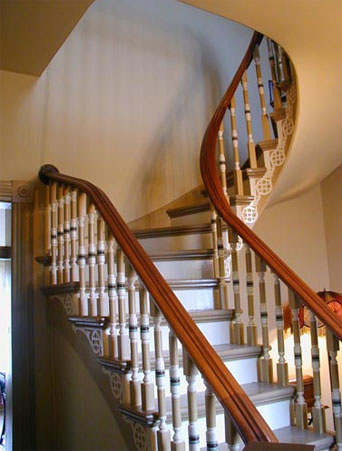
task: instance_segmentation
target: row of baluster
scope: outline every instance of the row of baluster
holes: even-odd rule
[[[270,93],[269,98],[270,103],[275,111],[281,110],[286,99],[282,94],[286,92],[290,86],[292,81],[292,71],[289,59],[284,51],[279,45],[268,39],[267,38],[268,55],[271,77],[269,84]],[[232,194],[241,195],[247,194],[244,187],[241,166],[241,153],[239,147],[238,127],[237,118],[237,103],[234,95],[229,106],[229,119],[233,165],[234,183]],[[262,136],[258,138],[266,141],[272,139],[273,135],[266,100],[259,46],[257,46],[254,51],[253,57],[256,74],[257,88],[260,110],[260,119],[255,120],[261,124]],[[248,168],[255,169],[258,167],[256,150],[253,135],[253,123],[248,84],[248,75],[246,70],[242,76],[241,83],[243,98],[243,105],[247,138],[248,162]],[[224,122],[222,122],[218,136],[219,160],[222,186],[225,193],[227,193],[226,170],[226,157],[224,133]]]
[[[162,321],[163,317],[144,286],[139,282],[134,268],[130,265],[120,247],[116,245],[113,235],[109,233],[103,219],[99,217],[93,204],[87,205],[87,196],[61,184],[52,183],[47,191],[47,202],[45,212],[45,246],[51,257],[50,278],[52,285],[79,282],[80,290],[75,309],[79,316],[109,316],[109,327],[104,336],[104,353],[107,358],[123,362],[130,361],[128,385],[129,395],[124,401],[129,403],[131,407],[141,409],[145,412],[158,411],[158,424],[156,436],[158,449],[163,450],[169,449],[171,442],[173,450],[184,450],[185,442],[181,434],[182,416],[180,392],[181,378],[179,366],[180,352],[180,343],[170,328],[168,347],[163,346]],[[199,428],[197,422],[197,368],[183,349],[183,372],[187,382],[188,412],[188,441],[190,450],[200,450]],[[209,386],[206,386],[206,394],[207,446],[211,449],[217,449],[215,404],[216,400]],[[166,348],[169,353],[169,367],[173,433],[172,438],[167,422],[167,415],[164,352]],[[150,325],[154,327],[154,342],[150,338]],[[152,342],[154,347],[154,362],[151,361],[151,348]],[[157,407],[155,403],[155,388],[157,392]],[[155,383],[152,370],[155,366]],[[137,309],[137,291],[139,300]]]
[[[158,400],[158,410],[160,418],[159,435],[169,436],[166,419],[164,358],[162,340],[162,315],[154,303],[149,301],[148,291],[139,283],[134,269],[127,260],[92,203],[88,201],[87,196],[61,184],[51,183],[47,193],[45,216],[46,231],[45,245],[51,256],[50,276],[52,285],[78,281],[80,286],[77,310],[80,316],[109,316],[109,328],[107,332],[107,354],[111,359],[131,362],[131,393],[130,402],[133,407],[141,406],[143,410],[154,410],[154,383],[152,379],[149,330],[152,316],[154,327],[155,365]],[[221,238],[216,242],[219,257],[230,255],[231,263],[231,274],[235,316],[231,326],[231,339],[232,343],[256,345],[261,337],[262,355],[260,359],[260,381],[274,382],[270,342],[269,320],[268,316],[269,302],[266,296],[266,264],[245,245],[241,251],[242,242],[232,229],[218,233]],[[303,428],[307,427],[307,408],[304,396],[301,338],[299,312],[302,307],[300,300],[289,291],[289,299],[292,316],[292,329],[294,340],[294,356],[296,379],[296,401],[294,405],[294,420],[297,426]],[[316,316],[310,313],[310,331],[315,403],[312,412],[314,429],[318,432],[325,432],[325,409],[321,400],[320,365]],[[342,443],[340,394],[337,353],[339,349],[339,341],[327,330],[327,341],[334,421],[338,444]],[[179,361],[177,337],[171,331],[169,340],[171,393],[173,408],[173,443],[183,442],[180,438],[181,412],[179,393]],[[288,386],[288,366],[285,356],[285,346],[283,312],[279,277],[274,273],[274,293],[278,356],[277,367],[277,383]],[[184,351],[185,361],[184,370],[188,382],[189,436],[192,449],[197,449],[195,444],[197,414],[195,382],[197,370]],[[208,402],[211,406],[207,414],[210,442],[215,441],[214,396],[207,386]],[[245,307],[241,294],[241,270],[246,272],[247,303]],[[224,285],[220,285],[225,301],[223,308],[228,308],[230,302],[227,277],[224,277]],[[258,276],[258,296],[255,295],[254,268]],[[260,318],[255,318],[257,296],[259,301]],[[246,308],[248,321],[246,328],[242,317]],[[136,294],[139,290],[139,308],[137,308]],[[238,251],[244,253],[244,258],[238,257]],[[140,327],[140,344],[137,328]],[[244,260],[245,268],[239,267]],[[143,376],[141,380],[140,364]]]

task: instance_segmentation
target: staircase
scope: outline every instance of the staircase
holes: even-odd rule
[[[240,450],[245,444],[264,443],[265,449],[329,449],[332,445],[342,450],[342,428],[337,353],[342,335],[342,325],[331,309],[256,236],[251,229],[265,205],[286,158],[294,128],[296,92],[290,62],[284,51],[275,43],[267,41],[272,78],[273,111],[268,116],[261,71],[259,48],[262,36],[256,32],[238,70],[209,125],[202,144],[201,167],[204,186],[200,188],[202,201],[168,208],[169,226],[130,230],[105,194],[89,182],[62,174],[51,165],[41,167],[40,178],[46,186],[42,192],[45,199],[43,219],[44,251],[36,260],[50,269],[50,283],[41,287],[60,317],[67,319],[75,333],[82,334],[92,350],[90,366],[96,380],[107,383],[113,396],[108,400],[125,435],[128,449],[147,450]],[[304,396],[301,317],[310,333],[315,405],[309,407],[313,424],[309,427],[307,402]],[[261,140],[254,145],[247,76],[251,60],[255,63],[260,105]],[[247,136],[248,160],[241,165],[236,116],[237,88],[240,83]],[[325,327],[327,354],[327,374],[320,372],[318,322]],[[288,300],[292,314],[291,338],[293,350],[288,348],[283,324],[283,305]],[[326,382],[330,373],[332,406],[326,410],[321,394],[321,378]],[[233,153],[234,170],[226,171],[226,157],[229,150]],[[230,128],[231,146],[224,134]],[[296,380],[289,385],[289,375]]]

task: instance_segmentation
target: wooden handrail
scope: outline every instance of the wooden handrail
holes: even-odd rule
[[[235,230],[238,234],[267,264],[271,268],[276,272],[279,277],[305,304],[341,341],[342,337],[342,322],[337,316],[311,288],[292,270],[247,226],[236,215],[230,206],[223,192],[217,167],[216,158],[216,143],[220,125],[229,106],[233,96],[241,80],[243,74],[248,68],[253,56],[254,49],[260,42],[263,36],[259,33],[255,32],[245,55],[231,83],[216,110],[208,126],[202,142],[200,160],[201,173],[205,187],[212,202],[216,210],[225,222]]]
[[[275,435],[264,420],[259,412],[209,343],[155,266],[105,193],[90,182],[62,174],[53,165],[45,165],[40,169],[39,176],[41,181],[47,185],[50,181],[57,181],[77,188],[89,196],[118,243],[163,314],[165,318],[183,345],[203,376],[210,386],[234,424],[242,439],[245,443],[254,442],[277,442]]]

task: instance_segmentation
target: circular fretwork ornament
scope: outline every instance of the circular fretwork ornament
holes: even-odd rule
[[[251,224],[255,222],[257,218],[257,212],[256,207],[255,207],[252,205],[245,207],[242,212],[242,217],[243,221],[247,224]]]
[[[285,160],[285,154],[283,149],[277,149],[271,153],[271,157],[270,157],[272,165],[275,167],[281,166],[284,164]]]

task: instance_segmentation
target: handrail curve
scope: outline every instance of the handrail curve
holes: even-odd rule
[[[59,173],[58,169],[51,165],[45,165],[40,168],[39,177],[43,183],[48,184],[50,180],[64,183],[80,190],[89,196],[133,267],[163,314],[165,318],[187,351],[189,355],[221,403],[245,443],[254,442],[278,442],[276,437],[259,412],[220,358],[176,296],[114,206],[108,197],[100,188],[85,180]]]
[[[228,107],[245,71],[252,60],[255,47],[261,42],[263,36],[259,33],[255,31],[246,53],[231,83],[225,93],[212,117],[204,136],[201,148],[200,163],[202,178],[209,197],[214,207],[223,220],[237,232],[250,248],[254,250],[279,277],[304,303],[341,341],[342,338],[342,322],[337,316],[311,288],[279,257],[236,215],[230,206],[223,192],[217,167],[216,158],[216,145],[219,128]]]

